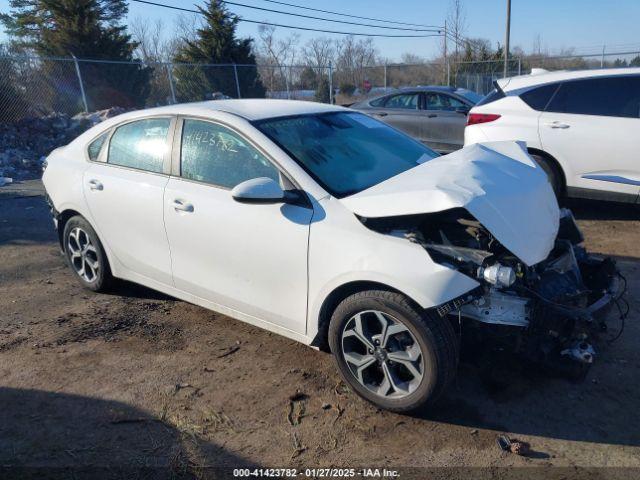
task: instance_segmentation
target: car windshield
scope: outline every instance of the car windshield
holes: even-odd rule
[[[438,154],[417,141],[381,122],[359,113],[343,112],[322,113],[262,120],[255,123],[256,127],[286,151],[326,190],[334,196],[340,198],[359,192],[412,168],[419,164],[438,156]]]
[[[455,93],[462,96],[474,104],[477,104],[483,97],[475,92],[466,89],[460,88],[458,89],[457,89]]]

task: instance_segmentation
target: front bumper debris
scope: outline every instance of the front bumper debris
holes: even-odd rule
[[[518,278],[510,287],[502,288],[487,284],[474,293],[473,298],[448,313],[465,320],[466,338],[471,337],[476,343],[501,351],[511,351],[534,363],[559,371],[573,378],[582,378],[597,356],[597,347],[605,337],[610,337],[607,321],[613,306],[617,307],[621,326],[630,309],[625,298],[626,282],[612,258],[598,258],[589,254],[579,244],[583,239],[570,214],[564,213],[566,218],[560,231],[563,238],[559,238],[549,257],[542,262],[526,269],[518,270]]]

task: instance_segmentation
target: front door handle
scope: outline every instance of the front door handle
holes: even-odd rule
[[[384,117],[388,115],[388,113],[382,112],[374,114],[380,117]]]
[[[437,114],[429,114],[428,113],[427,118],[433,118],[437,117]]]
[[[104,188],[102,183],[95,179],[91,179],[88,183],[91,190],[98,191],[102,191],[103,189]]]
[[[554,121],[554,122],[547,123],[546,126],[547,126],[554,129],[566,129],[570,128],[570,125],[558,121]]]
[[[191,213],[195,210],[194,209],[193,205],[184,201],[179,199],[175,199],[173,202],[173,206],[175,211],[179,211],[184,212]]]

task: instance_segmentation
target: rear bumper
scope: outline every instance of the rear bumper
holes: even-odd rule
[[[466,126],[464,130],[464,147],[472,144],[485,142],[489,141],[489,139],[482,129],[480,125],[473,125],[469,126]]]

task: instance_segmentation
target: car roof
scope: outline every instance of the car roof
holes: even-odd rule
[[[456,90],[456,88],[451,86],[429,85],[425,86],[421,86],[411,87],[404,87],[399,90],[402,91],[445,91],[452,92]]]
[[[535,71],[531,74],[505,78],[497,80],[499,86],[505,92],[516,90],[523,88],[566,80],[607,76],[632,75],[636,75],[640,74],[640,68],[612,68],[610,69],[562,71],[547,72],[543,70],[540,74]]]
[[[361,101],[357,102],[352,105],[362,105],[370,103],[372,101],[389,96],[406,93],[427,92],[443,92],[452,93],[470,91],[466,89],[450,86],[432,85],[427,86],[405,87],[398,88],[394,88]]]
[[[236,115],[250,121],[289,116],[337,111],[349,111],[342,107],[321,103],[305,101],[269,99],[232,99],[228,100],[216,100],[177,104],[135,111],[124,114],[118,118],[136,118],[151,115],[161,115],[165,114],[176,115],[188,115],[208,117],[215,112],[224,112]]]
[[[453,93],[460,91],[464,91],[467,89],[450,86],[434,85],[430,85],[426,86],[404,87],[398,89],[391,92],[384,93],[387,95],[395,93],[418,92],[426,92],[435,91]]]

